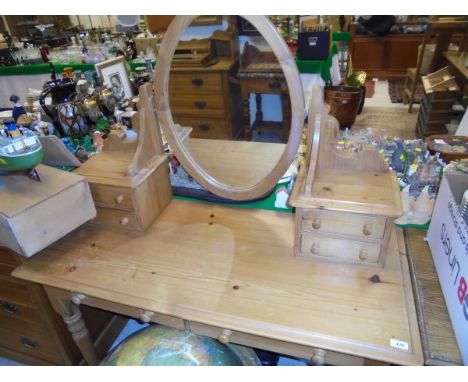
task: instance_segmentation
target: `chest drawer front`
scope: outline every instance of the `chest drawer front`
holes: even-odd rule
[[[10,276],[9,278],[0,277],[0,300],[15,304],[20,304],[28,306],[36,306],[36,305],[31,296],[27,283],[19,280]]]
[[[121,188],[117,187],[107,186],[96,184],[91,184],[90,187],[93,198],[96,205],[101,206],[116,208],[128,209],[133,210],[134,208],[132,193],[129,188]]]
[[[221,73],[195,73],[171,73],[169,83],[169,90],[171,98],[183,93],[186,94],[204,94],[208,93],[212,94],[217,93],[222,93],[223,89]]]
[[[384,235],[386,218],[382,217],[369,216],[318,210],[310,209],[304,209],[303,213],[302,230],[306,231],[315,232],[319,231],[333,233],[351,235],[359,237],[367,238],[382,239]]]
[[[185,117],[181,116],[182,117],[175,116],[175,122],[185,127],[192,127],[193,129],[190,135],[191,138],[223,139],[229,139],[233,138],[233,135],[231,125],[227,123],[226,119],[204,118]]]
[[[302,233],[301,244],[301,253],[304,255],[316,256],[326,258],[332,260],[346,261],[352,263],[365,263],[374,264],[378,263],[380,253],[381,245],[377,243],[373,243],[363,242],[324,235],[325,234],[318,235],[306,233]]]
[[[41,334],[36,333],[20,332],[8,330],[0,327],[0,347],[4,347],[8,349],[32,356],[36,358],[43,359],[53,362],[60,365],[64,362],[55,346],[47,337],[47,333],[45,332]]]
[[[242,78],[242,86],[244,90],[250,92],[271,93],[288,93],[289,91],[287,84],[285,79],[277,78]]]
[[[100,225],[106,227],[126,230],[137,231],[143,231],[143,227],[138,215],[134,212],[130,211],[120,210],[110,208],[96,207],[97,213],[96,218],[90,221],[90,224]]]
[[[36,324],[42,322],[39,312],[36,308],[16,303],[8,300],[4,300],[0,299],[0,328],[8,328],[10,324],[15,326],[19,329],[27,324]]]
[[[193,333],[214,338],[223,343],[231,343],[258,348],[282,354],[287,354],[291,356],[311,360],[317,364],[346,365],[363,365],[363,359],[359,357],[349,355],[307,346],[282,341],[237,331],[225,329],[196,322],[190,321],[190,329]]]
[[[176,95],[170,99],[172,113],[177,115],[204,116],[218,117],[220,118],[225,117],[224,97],[217,95],[213,95],[194,94],[190,95]]]

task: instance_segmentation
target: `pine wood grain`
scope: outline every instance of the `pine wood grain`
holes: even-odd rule
[[[397,243],[398,230],[393,232],[384,269],[305,260],[293,256],[294,224],[292,215],[259,210],[247,210],[173,200],[145,235],[92,229],[83,227],[40,254],[27,261],[14,272],[14,276],[93,297],[205,324],[282,341],[399,364],[421,364],[423,359],[406,257],[401,255]],[[399,350],[390,346],[391,337],[408,343],[409,351]]]

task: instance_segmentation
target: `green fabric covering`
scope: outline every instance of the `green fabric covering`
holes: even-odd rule
[[[300,73],[309,74],[320,74],[323,80],[326,82],[331,80],[330,71],[332,64],[332,57],[336,54],[338,54],[338,49],[335,43],[333,43],[330,51],[328,56],[326,60],[301,60],[296,57],[296,63]]]
[[[197,202],[205,204],[215,204],[219,205],[221,204],[227,206],[236,208],[257,209],[276,211],[280,212],[289,213],[293,213],[293,208],[284,209],[275,207],[275,198],[276,200],[275,192],[272,192],[268,197],[256,201],[239,203],[227,204],[205,201],[193,198],[177,196],[174,196],[174,199],[181,200],[185,200]],[[285,185],[286,184],[280,184],[276,186],[275,191]]]
[[[42,63],[40,64],[26,65],[8,66],[0,67],[0,75],[30,75],[45,74],[50,72],[50,67],[48,63]],[[94,64],[72,63],[74,64],[54,63],[54,66],[56,73],[61,73],[67,67],[72,67],[74,71],[76,70],[80,70],[83,72],[94,69]],[[145,62],[139,59],[129,61],[129,65],[132,71],[134,71],[136,67],[145,66]],[[153,60],[153,65],[155,64],[155,60]]]
[[[332,41],[350,41],[352,36],[350,32],[333,32],[332,35]]]

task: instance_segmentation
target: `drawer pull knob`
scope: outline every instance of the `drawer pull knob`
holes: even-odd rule
[[[76,293],[78,294],[74,294],[71,298],[72,303],[74,303],[76,305],[80,305],[81,303],[81,302],[87,297],[83,294]]]
[[[363,229],[363,234],[367,236],[370,236],[372,233],[372,225],[370,224],[364,224]]]
[[[0,308],[5,312],[9,314],[16,314],[18,311],[18,307],[14,304],[10,303],[6,301],[0,301]]]
[[[126,226],[129,222],[129,221],[128,217],[125,217],[120,220],[120,224],[123,226]]]
[[[320,250],[320,244],[316,243],[313,243],[310,249],[310,252],[313,254],[319,254]]]
[[[359,259],[362,261],[364,261],[368,259],[368,251],[365,249],[361,249],[359,253]]]
[[[149,323],[151,319],[154,314],[154,312],[148,311],[143,311],[140,315],[140,320],[145,323]]]
[[[192,80],[192,84],[196,86],[200,86],[203,85],[204,82],[203,79],[199,78],[193,78]]]
[[[315,365],[321,366],[325,364],[325,359],[326,351],[322,349],[316,349],[313,356],[312,357],[312,361],[313,361]]]
[[[39,346],[38,342],[34,341],[24,337],[21,337],[21,341],[20,339],[22,345],[29,349],[35,349]]]
[[[317,230],[321,228],[321,219],[319,218],[314,218],[312,223],[312,227]]]
[[[205,109],[207,105],[206,102],[202,101],[196,101],[195,100],[194,105],[197,109]]]
[[[232,331],[228,329],[223,329],[221,332],[221,333],[217,338],[219,342],[223,344],[227,344],[230,343],[230,336],[232,335]]]
[[[201,131],[208,131],[209,129],[209,125],[205,124],[200,125],[198,126]]]
[[[269,88],[272,89],[277,89],[281,88],[281,82],[279,81],[273,81],[275,82],[270,82],[269,84]]]
[[[125,197],[121,194],[120,194],[115,197],[115,201],[117,204],[121,204],[123,202],[124,198]]]

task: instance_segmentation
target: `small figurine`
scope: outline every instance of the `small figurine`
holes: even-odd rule
[[[12,112],[12,116],[15,122],[17,122],[18,118],[22,115],[23,115],[27,114],[25,109],[24,108],[19,102],[19,97],[16,95],[11,95],[9,100],[14,104]]]

